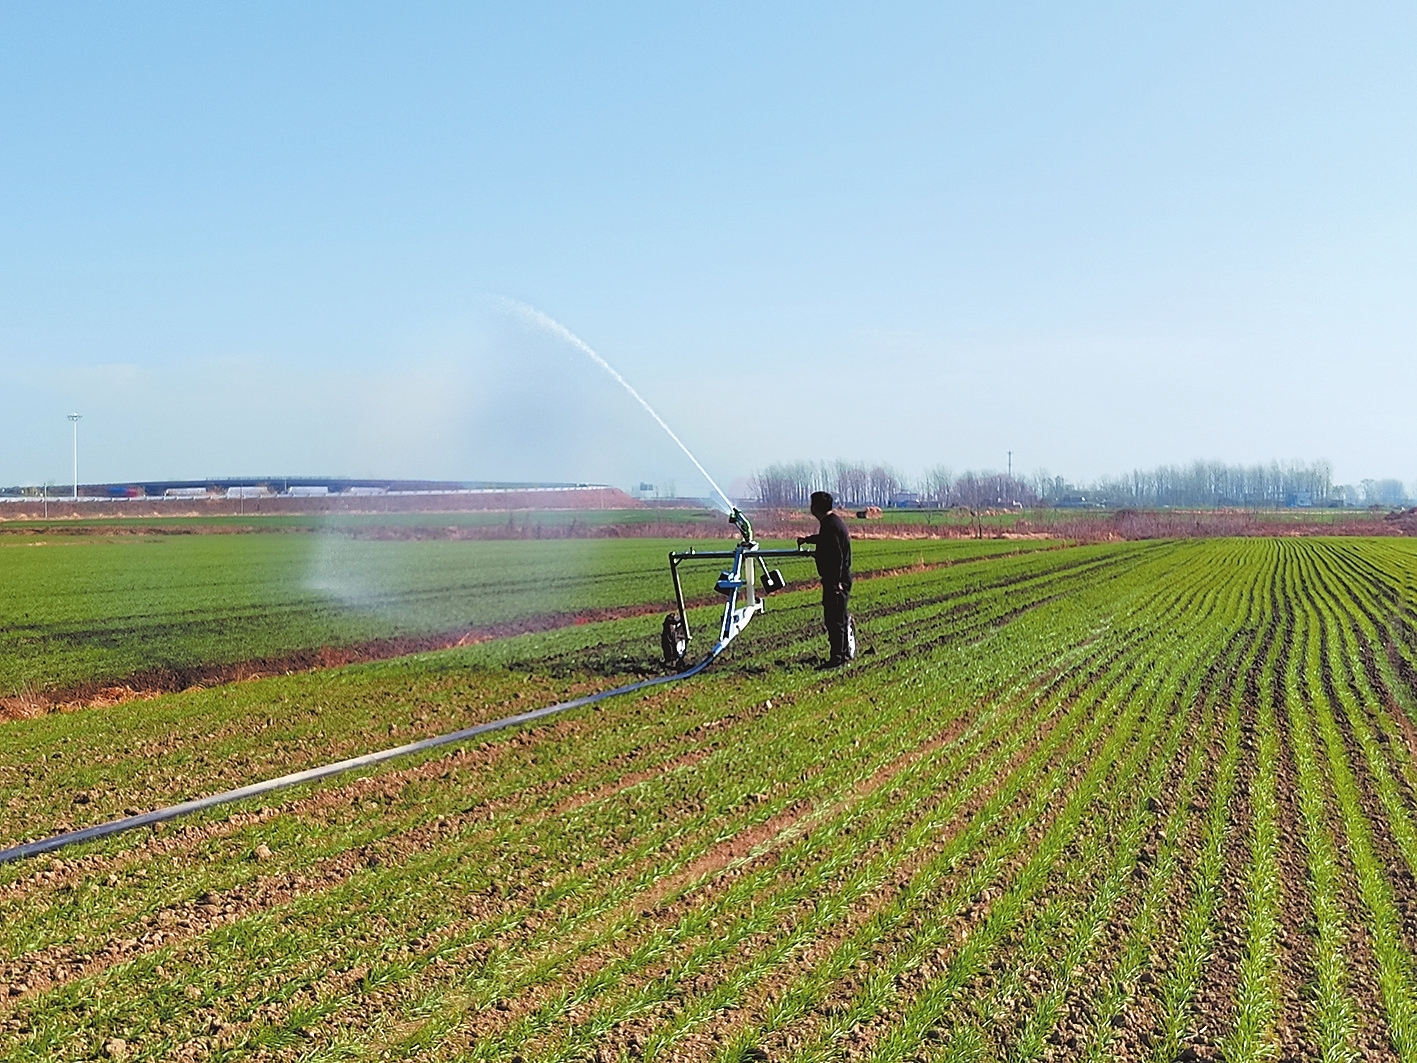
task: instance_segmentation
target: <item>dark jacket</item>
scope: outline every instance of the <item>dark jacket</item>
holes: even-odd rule
[[[844,521],[835,511],[820,519],[820,533],[803,538],[803,542],[816,545],[815,560],[817,570],[825,588],[833,590],[838,583],[848,592],[852,585],[850,536]]]

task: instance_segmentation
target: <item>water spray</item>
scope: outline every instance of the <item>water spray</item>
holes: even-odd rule
[[[520,301],[506,297],[497,297],[495,302],[506,311],[570,344],[585,354],[614,379],[657,423],[688,458],[709,484],[721,502],[725,512],[736,512],[735,507],[704,467],[672,429],[624,377],[577,335],[550,316]]]
[[[732,551],[676,551],[669,554],[677,611],[665,616],[661,633],[661,650],[665,666],[683,670],[691,635],[679,569],[680,563],[692,559],[732,559],[731,568],[721,572],[714,588],[727,599],[717,642],[693,672],[713,661],[766,605],[757,595],[783,589],[787,585],[780,571],[767,568],[766,557],[812,557],[815,553],[800,546],[794,549],[762,549],[753,537],[751,522],[730,500],[681,439],[627,380],[581,338],[550,316],[513,298],[499,297],[494,300],[505,311],[576,347],[609,374],[659,425],[701,473],[721,501],[731,523],[739,530],[740,538]],[[759,568],[763,578],[761,589],[755,583]]]

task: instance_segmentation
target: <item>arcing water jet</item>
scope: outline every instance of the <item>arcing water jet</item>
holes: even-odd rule
[[[570,344],[585,354],[614,379],[655,421],[684,453],[709,484],[721,502],[724,513],[731,513],[735,510],[732,503],[703,466],[678,436],[629,382],[592,348],[566,327],[548,315],[520,301],[506,297],[499,297],[496,301],[504,310]]]
[[[729,520],[739,530],[740,538],[731,551],[673,551],[669,556],[677,609],[665,617],[660,638],[664,663],[671,668],[684,668],[691,635],[678,566],[686,560],[731,560],[731,568],[722,572],[714,587],[727,599],[718,639],[695,671],[715,659],[765,606],[759,595],[786,587],[781,571],[767,569],[766,558],[811,557],[814,553],[799,546],[794,549],[762,549],[753,537],[752,527],[746,516],[737,509],[690,450],[640,394],[611,365],[579,337],[547,314],[516,300],[501,296],[496,301],[504,310],[579,349],[607,372],[661,427],[701,473],[717,495]],[[760,587],[755,584],[759,568],[763,579]]]

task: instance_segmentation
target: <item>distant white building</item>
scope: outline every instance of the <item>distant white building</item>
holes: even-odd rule
[[[233,499],[248,498],[262,498],[271,497],[273,493],[269,487],[264,485],[257,486],[233,486],[228,488],[225,493],[225,497]]]
[[[331,493],[329,487],[325,485],[296,485],[289,488],[287,494],[291,497],[325,497]]]

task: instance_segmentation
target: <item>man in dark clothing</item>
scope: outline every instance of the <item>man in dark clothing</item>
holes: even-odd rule
[[[829,637],[830,651],[829,668],[843,665],[855,656],[855,640],[848,608],[848,599],[852,584],[850,536],[844,521],[834,510],[834,501],[830,493],[819,491],[811,494],[810,511],[819,521],[820,529],[817,534],[797,538],[798,545],[811,544],[816,545],[815,562],[821,580],[824,623]]]

